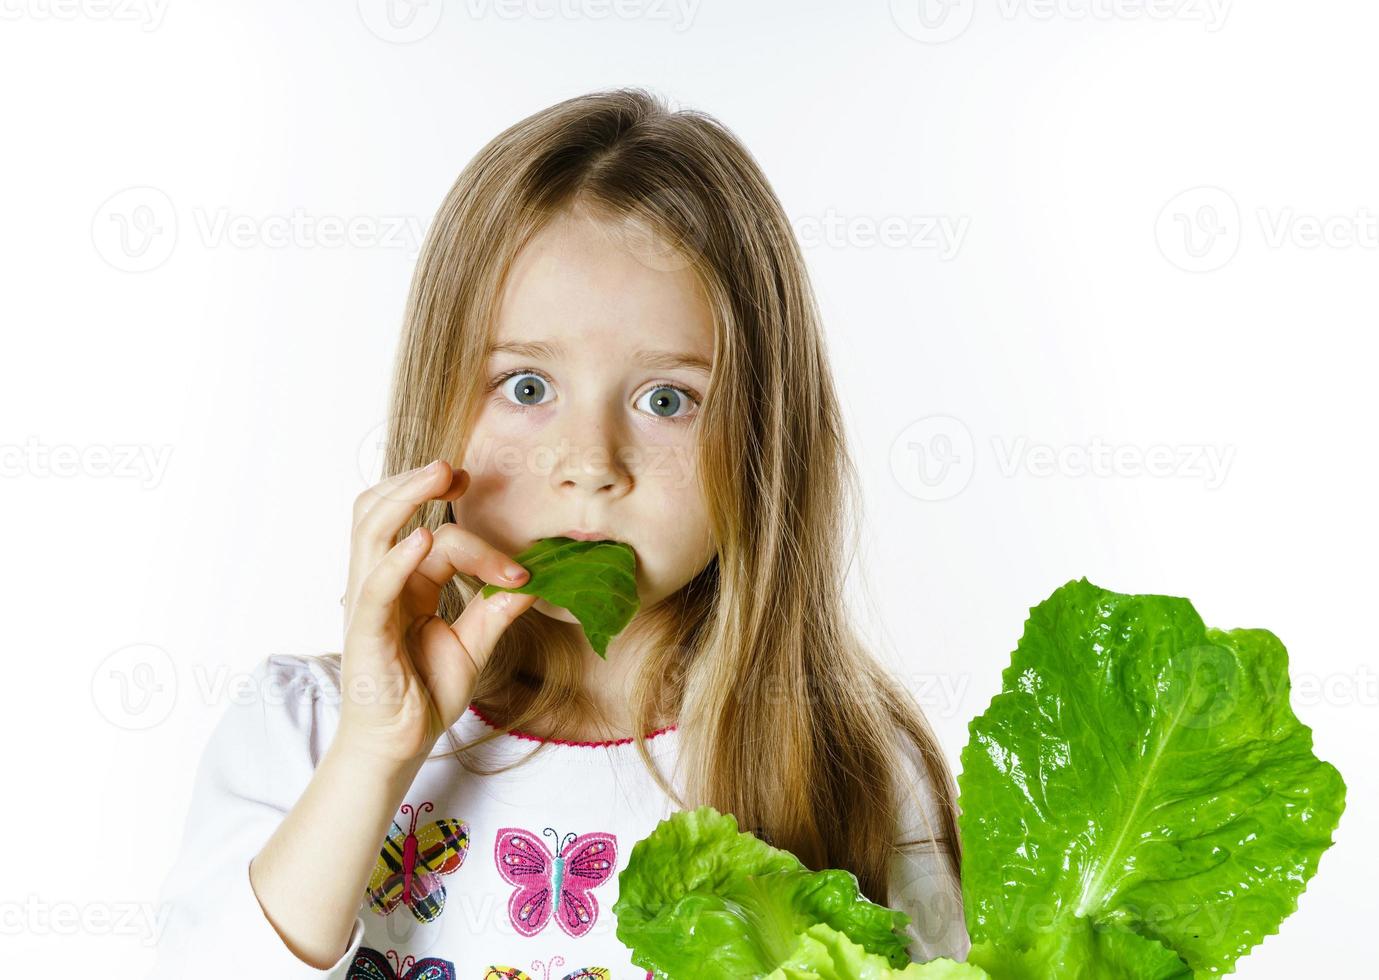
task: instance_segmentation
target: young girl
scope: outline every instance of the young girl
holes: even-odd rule
[[[843,605],[848,508],[857,493],[819,317],[791,225],[753,158],[719,122],[633,88],[573,98],[522,120],[491,141],[462,172],[434,220],[414,275],[394,377],[384,479],[355,501],[342,655],[269,657],[256,668],[257,698],[228,708],[203,757],[178,859],[163,890],[170,917],[160,949],[159,977],[535,978],[643,978],[617,937],[612,908],[633,844],[673,811],[709,803],[812,868],[850,869],[867,898],[910,913],[911,957],[965,956],[953,779],[920,708],[859,641]],[[527,574],[510,559],[536,540],[556,536],[625,541],[635,551],[640,612],[599,658],[569,612],[524,593],[477,597],[483,584],[521,585]]]

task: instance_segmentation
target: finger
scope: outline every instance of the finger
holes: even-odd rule
[[[443,471],[449,464],[442,459],[436,459],[424,465],[405,470],[383,480],[365,490],[356,498],[354,515],[356,523],[377,505],[381,501],[397,498],[414,479],[426,477],[429,472]],[[465,474],[461,477],[466,487],[468,483],[468,474],[462,469],[453,469],[452,474]]]
[[[467,706],[479,674],[489,658],[504,630],[536,600],[535,596],[518,593],[500,593],[489,599],[477,598],[471,602],[453,626],[443,619],[433,616],[426,620],[417,631],[412,657],[414,667],[429,691],[439,713],[450,725]],[[510,596],[511,600],[496,602],[502,596]]]
[[[417,571],[437,587],[442,587],[460,572],[477,577],[488,583],[505,586],[516,586],[528,580],[530,574],[520,564],[476,534],[453,523],[445,523],[433,532],[433,544]]]
[[[447,463],[441,459],[435,468],[424,468],[413,472],[404,480],[390,484],[392,489],[381,491],[375,486],[356,500],[354,522],[351,534],[350,565],[349,579],[356,591],[359,582],[377,566],[396,539],[399,529],[411,518],[422,503],[439,495],[451,495],[463,491],[467,484],[467,476],[456,476]]]
[[[355,603],[349,612],[345,631],[354,637],[373,638],[384,636],[393,615],[396,601],[410,577],[424,558],[429,544],[430,532],[423,525],[387,551],[378,563],[361,582]]]
[[[368,488],[356,497],[352,513],[352,524],[354,528],[371,526],[371,520],[376,524],[380,506],[393,504],[387,513],[394,513],[409,506],[413,510],[424,500],[433,498],[452,499],[468,487],[469,477],[465,470],[452,468],[443,458],[425,466],[406,471]],[[402,520],[394,524],[394,531],[401,526]]]
[[[476,676],[490,656],[503,632],[521,615],[534,604],[538,597],[532,594],[511,592],[498,592],[488,598],[477,596],[467,604],[464,610],[450,627],[474,667]]]

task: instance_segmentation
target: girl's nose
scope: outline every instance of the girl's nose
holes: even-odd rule
[[[559,489],[616,494],[623,492],[630,486],[631,478],[627,454],[630,448],[625,443],[619,423],[607,414],[596,410],[579,413],[573,411],[551,432],[559,442],[554,446],[555,460],[551,476],[553,485]]]

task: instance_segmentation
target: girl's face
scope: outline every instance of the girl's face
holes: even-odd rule
[[[501,297],[493,344],[483,371],[484,395],[462,466],[470,474],[470,487],[454,504],[457,522],[513,556],[538,539],[583,531],[623,542],[634,548],[640,608],[646,610],[687,584],[716,554],[697,470],[697,415],[706,392],[714,350],[712,315],[691,268],[639,243],[647,241],[581,212],[566,213],[549,223],[517,256]],[[578,622],[567,611],[539,599],[532,607],[555,620]]]

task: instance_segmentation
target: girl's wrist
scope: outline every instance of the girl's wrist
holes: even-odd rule
[[[410,758],[397,758],[382,754],[370,747],[359,745],[343,732],[338,732],[328,747],[322,759],[321,766],[347,773],[354,780],[364,779],[375,785],[400,785],[402,792],[407,789],[423,765],[429,752]]]

